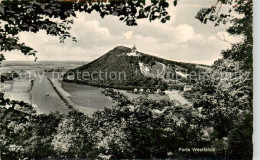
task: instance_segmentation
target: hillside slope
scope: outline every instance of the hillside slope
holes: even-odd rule
[[[136,88],[156,88],[165,89],[173,83],[177,84],[176,83],[180,84],[189,83],[188,77],[190,72],[200,72],[204,70],[196,64],[185,63],[173,61],[168,60],[146,54],[137,51],[135,47],[131,48],[126,47],[122,46],[118,46],[111,50],[107,53],[92,62],[70,71],[66,73],[64,77],[64,81],[74,82],[98,86],[128,89]]]

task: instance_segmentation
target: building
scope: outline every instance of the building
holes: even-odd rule
[[[135,44],[132,48],[130,53],[127,53],[128,56],[139,56],[139,54],[137,52],[137,47],[136,49]]]
[[[192,86],[188,85],[185,85],[183,89],[183,91],[188,91],[192,90]]]
[[[135,44],[132,49],[132,53],[136,53],[135,54],[137,53],[137,48],[136,50]]]
[[[142,93],[145,91],[142,89],[140,89],[139,92]]]
[[[156,93],[159,94],[161,93],[161,89],[157,89]]]
[[[136,87],[134,90],[134,93],[138,93],[138,89]]]

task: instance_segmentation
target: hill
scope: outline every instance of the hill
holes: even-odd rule
[[[164,90],[171,86],[177,86],[183,84],[192,83],[189,77],[190,72],[194,72],[198,73],[206,70],[203,68],[209,68],[209,66],[187,63],[178,62],[165,59],[153,56],[137,51],[135,47],[131,48],[126,47],[122,46],[118,46],[111,50],[107,53],[95,60],[87,64],[72,70],[68,71],[64,76],[63,80],[69,82],[75,82],[79,83],[92,85],[97,86],[119,88],[123,89],[144,88],[150,88],[154,89],[159,88]]]

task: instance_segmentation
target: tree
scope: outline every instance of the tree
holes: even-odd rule
[[[252,142],[253,124],[253,117],[252,113],[243,113],[237,120],[233,128],[230,132],[228,139],[229,140],[228,144],[229,144],[228,149],[230,153],[230,156],[242,159],[251,159],[253,156],[253,146]]]
[[[229,143],[229,152],[231,156],[233,156],[245,159],[252,159],[252,142],[253,102],[252,104],[253,96],[253,54],[252,50],[253,44],[253,0],[217,0],[217,3],[209,8],[204,8],[199,11],[196,17],[198,19],[203,23],[210,21],[214,23],[215,27],[220,26],[229,26],[224,30],[232,36],[239,36],[243,37],[243,40],[237,43],[231,44],[231,48],[226,50],[222,51],[223,59],[215,62],[215,67],[219,66],[222,67],[222,71],[214,69],[212,75],[214,77],[202,82],[205,86],[201,86],[202,99],[195,105],[202,106],[202,108],[206,113],[205,115],[211,116],[211,120],[216,123],[214,128],[218,130],[216,134],[219,137],[227,136]],[[219,79],[218,76],[221,76],[217,73],[230,72],[231,77],[227,80]],[[241,73],[237,77],[237,72],[230,68],[231,65],[237,66],[237,69],[240,69]],[[222,10],[222,6],[229,7],[228,11]],[[224,64],[230,60],[229,66]],[[240,146],[244,149],[242,154]]]
[[[52,140],[51,144],[54,149],[59,157],[85,157],[92,158],[93,154],[95,150],[95,143],[94,145],[95,140],[93,128],[91,127],[92,121],[91,119],[86,116],[82,113],[81,112],[71,111],[62,119],[57,128],[57,132],[55,134],[54,132],[54,137]]]
[[[252,116],[252,108],[251,103],[250,93],[252,89],[250,85],[247,84],[251,82],[251,80],[248,72],[243,71],[239,69],[239,63],[233,60],[227,59],[221,59],[216,61],[211,72],[209,77],[205,78],[199,79],[196,85],[198,86],[197,90],[200,94],[200,96],[194,104],[194,107],[201,109],[201,113],[205,116],[204,123],[205,126],[211,126],[214,128],[214,132],[212,136],[213,141],[215,138],[218,140],[229,137],[234,134],[234,131],[238,131],[236,128],[243,122],[238,122],[240,118],[247,114]],[[242,140],[248,142],[250,141],[249,131],[252,134],[250,131],[252,126],[250,122],[245,130],[249,130],[248,131],[247,139]],[[250,152],[247,152],[248,156],[250,157]],[[252,145],[251,142],[246,145]]]
[[[0,151],[1,149],[0,155],[1,153],[0,158],[9,159],[15,159],[18,157],[23,157],[25,152],[24,147],[25,149],[24,142],[25,141],[31,138],[31,134],[32,134],[30,131],[32,127],[32,122],[34,115],[35,117],[34,111],[25,112],[12,108],[8,108],[8,109],[0,107],[0,131],[1,129],[0,136]],[[26,108],[25,110],[29,109],[30,110],[33,108]]]
[[[223,58],[230,58],[236,61],[240,61],[243,68],[250,72],[254,71],[253,70],[253,57],[252,53],[253,41],[253,0],[217,0],[216,4],[211,6],[210,8],[204,8],[199,11],[196,17],[197,19],[206,24],[209,20],[215,24],[215,27],[223,25],[228,27],[224,30],[232,36],[243,36],[243,41],[238,43],[232,44],[231,49],[226,50],[222,51]],[[229,8],[227,12],[222,9],[224,6]],[[234,16],[238,14],[240,16]]]

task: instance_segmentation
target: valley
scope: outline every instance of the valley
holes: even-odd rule
[[[48,114],[51,112],[55,112],[57,111],[61,113],[66,113],[70,110],[68,108],[60,98],[54,90],[53,88],[47,79],[47,77],[45,76],[41,77],[37,76],[36,75],[34,84],[30,93],[32,96],[31,104],[36,108],[38,109],[39,113],[43,113]],[[48,95],[50,96],[46,96],[46,92]]]
[[[67,71],[68,69],[75,68],[83,62],[5,62],[1,68],[1,76],[7,73],[12,73],[14,72],[19,74],[19,77],[15,78],[11,80],[7,80],[0,84],[0,91],[4,93],[4,97],[11,100],[18,101],[22,101],[31,105],[36,110],[38,114],[48,114],[52,112],[68,113],[71,109],[64,102],[60,97],[60,95],[54,90],[54,86],[58,88],[61,93],[60,94],[68,99],[74,107],[82,112],[87,114],[91,114],[97,110],[102,108],[103,104],[109,106],[111,105],[111,101],[106,96],[102,97],[107,99],[107,103],[99,99],[102,94],[100,89],[95,89],[95,87],[81,86],[71,86],[74,84],[65,84],[61,85],[62,82],[59,79],[63,73]],[[53,80],[54,85],[53,87],[49,80],[49,79]],[[83,92],[83,97],[77,97],[77,95],[81,95],[82,90]],[[63,90],[62,86],[69,91],[69,93]],[[73,88],[74,88],[73,93],[69,90]],[[76,99],[76,103],[74,103],[74,99]],[[58,70],[60,72],[53,72]]]
[[[3,62],[1,69],[1,78],[6,79],[5,83],[1,83],[1,92],[4,92],[6,98],[11,100],[22,101],[33,106],[39,114],[48,114],[52,112],[68,113],[70,110],[75,109],[86,114],[91,115],[95,112],[107,108],[111,108],[115,102],[112,98],[105,95],[104,91],[109,88],[113,88],[115,93],[124,95],[131,101],[135,101],[135,99],[142,98],[158,101],[173,101],[182,105],[193,105],[190,101],[184,98],[183,93],[191,89],[192,82],[188,80],[189,73],[193,67],[195,71],[201,71],[210,70],[210,67],[171,61],[148,55],[126,47],[120,46],[115,48],[96,60],[89,63],[87,62],[59,61],[19,62]],[[95,74],[93,78],[93,72],[97,73],[98,70],[104,70],[103,74],[109,78],[111,72],[118,73],[124,73],[127,78],[120,81],[117,79],[108,79]],[[15,74],[20,76],[9,80],[6,76]],[[86,72],[90,74],[87,81],[79,78],[84,78]],[[74,75],[71,80],[71,73],[79,73],[79,75]]]

